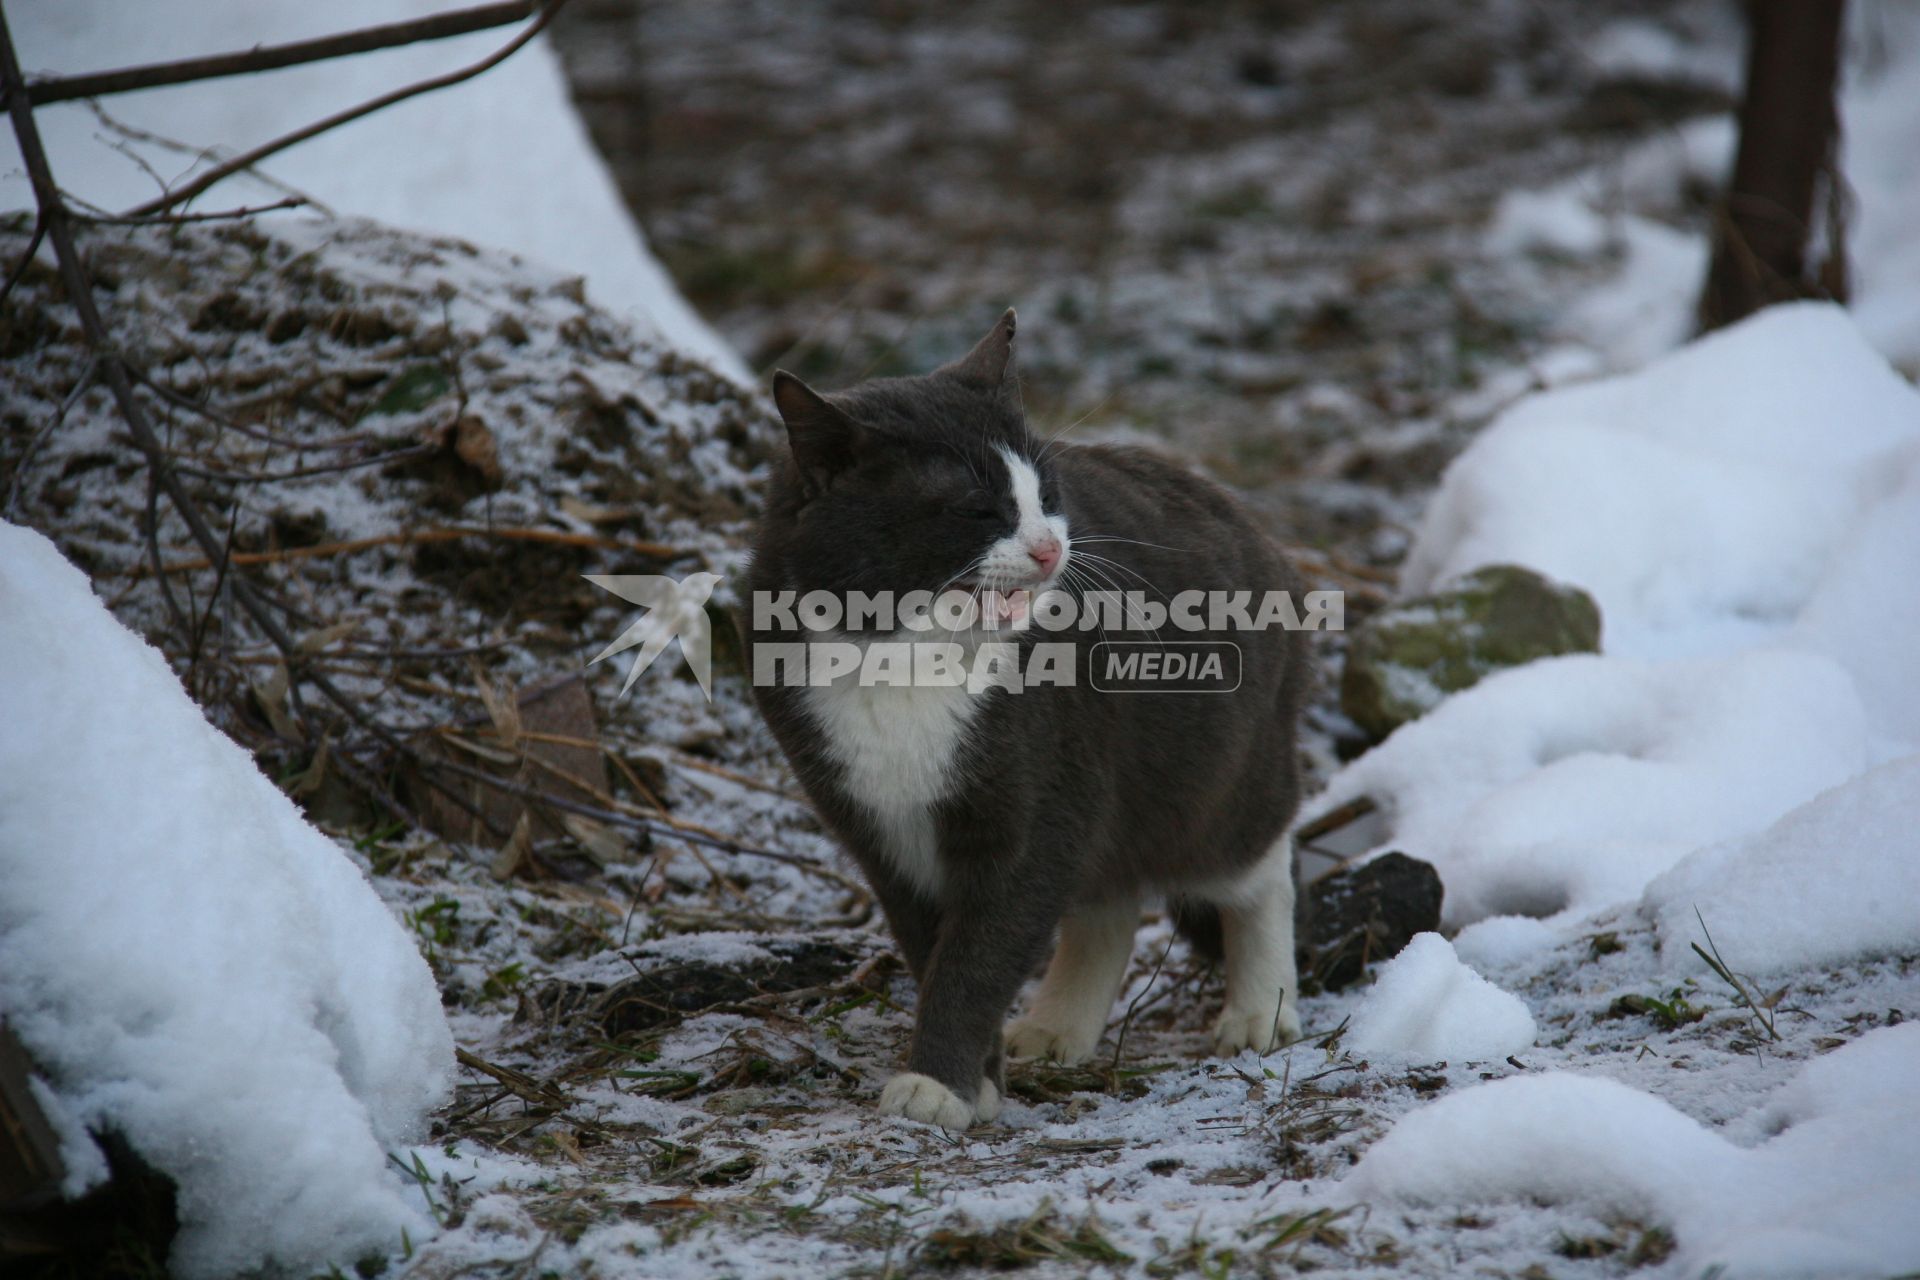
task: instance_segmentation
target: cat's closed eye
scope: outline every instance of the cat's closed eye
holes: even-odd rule
[[[965,519],[983,521],[997,521],[1003,519],[1003,514],[998,503],[989,495],[983,492],[976,492],[958,500],[949,505],[948,510],[950,514]]]

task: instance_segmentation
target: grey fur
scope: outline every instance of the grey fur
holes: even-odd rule
[[[1232,639],[1243,651],[1243,678],[1237,693],[1102,694],[1088,682],[1092,638],[1079,633],[1077,685],[992,694],[967,730],[954,786],[931,810],[943,878],[937,894],[909,884],[883,846],[886,834],[826,745],[800,689],[757,687],[761,709],[823,820],[861,866],[921,991],[907,1065],[973,1103],[985,1080],[1001,1079],[1001,1025],[1023,982],[1034,972],[1063,916],[1076,908],[1142,892],[1176,894],[1189,920],[1205,929],[1208,890],[1254,867],[1274,846],[1296,809],[1295,724],[1305,676],[1304,636],[1277,629],[1184,635],[1184,639]],[[1035,464],[1047,509],[1067,515],[1072,536],[1137,540],[1090,543],[1117,584],[1170,596],[1181,590],[1299,590],[1284,555],[1227,492],[1142,450],[1040,445],[1024,422],[1013,367],[1014,316],[1010,311],[967,357],[924,377],[875,380],[823,397],[785,373],[775,375],[775,397],[789,428],[793,457],[776,470],[757,537],[749,583],[752,591],[938,590],[1009,525],[1013,500],[995,449],[1008,448]],[[751,647],[795,636],[748,630]]]

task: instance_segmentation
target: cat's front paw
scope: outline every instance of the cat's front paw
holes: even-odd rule
[[[976,1101],[970,1103],[932,1077],[912,1072],[903,1072],[894,1076],[883,1089],[879,1102],[881,1114],[900,1116],[952,1130],[962,1130],[977,1121],[990,1121],[998,1117],[1001,1107],[1001,1096],[991,1081],[982,1079]]]
[[[1214,1027],[1213,1044],[1215,1055],[1232,1056],[1249,1047],[1262,1054],[1301,1038],[1302,1027],[1294,1004],[1289,1000],[1280,1007],[1277,1019],[1272,1008],[1244,1010],[1230,1006],[1222,1012]]]
[[[1066,1065],[1077,1065],[1087,1060],[1093,1055],[1104,1027],[1093,1027],[1090,1033],[1086,1028],[1057,1029],[1030,1017],[1018,1019],[1009,1027],[1006,1036],[1007,1051],[1015,1057],[1048,1059]]]

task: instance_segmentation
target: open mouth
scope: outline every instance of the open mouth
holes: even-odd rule
[[[972,614],[973,625],[984,625],[990,628],[1022,623],[1029,617],[1034,599],[1052,586],[1051,577],[1027,586],[996,585],[988,583],[976,574],[952,583],[948,592],[961,592],[970,597],[969,609]]]
[[[989,590],[984,597],[982,607],[984,616],[1003,622],[1019,622],[1025,620],[1031,608],[1031,592],[1024,587],[1005,591],[997,589]]]

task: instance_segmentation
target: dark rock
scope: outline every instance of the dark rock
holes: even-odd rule
[[[1325,990],[1338,990],[1358,979],[1368,964],[1395,956],[1417,933],[1438,930],[1444,890],[1437,872],[1431,865],[1398,852],[1389,852],[1358,866],[1331,873],[1309,886],[1310,912],[1302,973]]]

